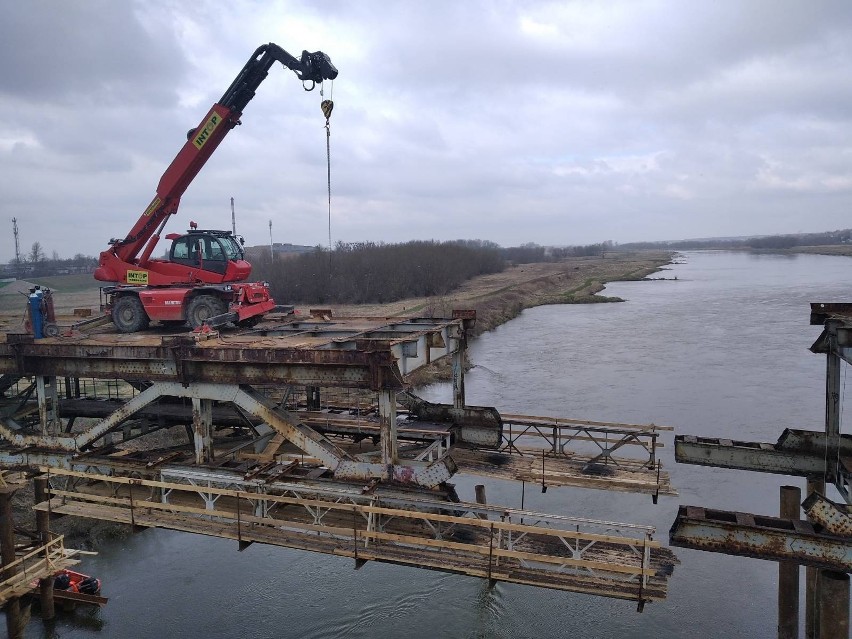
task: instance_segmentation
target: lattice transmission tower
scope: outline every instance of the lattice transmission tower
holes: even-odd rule
[[[15,246],[15,268],[16,276],[20,278],[21,272],[21,264],[19,242],[19,233],[16,218],[12,218],[13,226],[13,231]]]

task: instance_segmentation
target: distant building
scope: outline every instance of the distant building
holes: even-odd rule
[[[276,254],[281,253],[293,253],[297,254],[311,252],[317,248],[313,246],[297,245],[289,243],[272,243],[273,250]]]
[[[273,243],[272,247],[275,255],[281,258],[287,258],[314,251],[317,248],[313,246],[297,245],[289,243]],[[270,249],[269,245],[245,246],[246,257],[251,261],[270,257]]]

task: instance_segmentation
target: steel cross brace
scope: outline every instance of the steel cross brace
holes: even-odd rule
[[[210,405],[212,401],[229,402],[266,423],[305,453],[320,460],[339,479],[367,480],[382,479],[432,488],[449,480],[457,469],[451,457],[445,455],[433,462],[423,462],[395,459],[396,441],[388,441],[389,454],[383,464],[356,460],[318,432],[301,422],[297,415],[284,410],[250,386],[232,384],[157,382],[131,399],[107,417],[85,431],[71,436],[39,435],[22,435],[0,422],[0,437],[21,449],[32,447],[53,451],[33,461],[48,464],[56,452],[81,453],[97,440],[120,426],[128,417],[163,396],[192,399],[197,417],[195,444],[197,460],[207,461],[212,454],[212,436],[213,426],[210,422]],[[386,436],[395,439],[395,420],[389,415]],[[18,455],[11,455],[12,466],[20,463]]]

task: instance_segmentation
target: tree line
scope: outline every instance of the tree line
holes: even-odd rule
[[[668,249],[685,250],[718,249],[787,249],[799,246],[816,246],[835,245],[852,243],[852,229],[843,229],[827,232],[763,236],[743,238],[724,238],[685,240],[658,242],[641,242],[622,244],[619,248],[628,249]]]
[[[32,244],[29,252],[21,256],[20,261],[14,259],[2,267],[3,275],[11,277],[39,277],[77,273],[92,272],[98,263],[98,258],[77,253],[71,258],[61,258],[56,250],[52,252],[51,257],[47,257],[41,243],[37,241]]]
[[[504,248],[493,242],[481,240],[458,240],[454,241],[414,241],[398,244],[375,242],[338,243],[332,252],[321,246],[305,253],[272,256],[260,247],[249,249],[249,259],[254,267],[253,279],[263,279],[272,283],[274,295],[281,299],[314,303],[382,303],[410,297],[428,297],[445,295],[475,276],[502,271],[507,265],[558,261],[568,257],[599,256],[614,247],[612,241],[582,246],[560,247],[545,247],[532,243]],[[34,242],[29,252],[18,261],[14,260],[0,268],[0,274],[7,277],[39,277],[78,273],[92,273],[97,266],[98,258],[77,253],[73,258],[62,259],[55,250],[49,258],[39,242]]]
[[[502,271],[507,266],[499,246],[491,242],[477,240],[441,241],[413,241],[397,244],[366,242],[349,243],[339,242],[332,251],[318,246],[314,251],[273,260],[268,256],[253,259],[254,277],[271,282],[273,298],[302,303],[331,303],[346,304],[383,303],[413,297],[438,296],[448,294],[470,278],[480,275]]]
[[[510,247],[501,249],[504,258],[511,263],[518,264],[542,262],[555,262],[570,257],[602,256],[614,249],[614,243],[611,239],[601,243],[563,247],[546,247],[533,243],[528,243],[515,247]]]

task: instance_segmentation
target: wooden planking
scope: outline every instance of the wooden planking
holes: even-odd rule
[[[591,542],[634,547],[642,545],[652,548],[661,548],[662,544],[658,541],[540,527],[531,525],[421,512],[383,507],[329,502],[318,500],[301,500],[285,498],[288,505],[322,508],[345,515],[358,514],[364,515],[373,514],[415,522],[424,521],[454,524],[478,528],[486,532],[491,530],[576,540],[586,543]],[[168,512],[172,511],[190,514],[218,517],[237,520],[236,509],[226,510],[220,507],[213,511],[202,508],[173,503],[156,502],[143,499],[133,499],[133,510],[148,509]],[[50,490],[58,499],[34,506],[35,510],[54,510],[69,499],[87,501],[130,508],[131,503],[128,497],[117,497],[88,493]],[[273,516],[262,518],[242,511],[240,517],[241,521],[263,524],[286,521]],[[263,494],[251,493],[234,493],[239,499],[257,501],[274,501]],[[185,493],[194,499],[196,490],[188,486]],[[351,533],[351,527],[340,527],[340,532]],[[312,527],[303,524],[305,528],[317,530],[325,527]]]
[[[671,485],[669,472],[661,471],[658,477],[656,468],[650,469],[641,462],[627,462],[619,460],[620,465],[610,464],[606,466],[614,474],[607,476],[583,472],[583,468],[590,458],[577,455],[569,457],[545,456],[544,484],[548,486],[569,486],[651,494],[678,495]],[[541,450],[537,456],[521,456],[495,452],[455,448],[451,454],[461,473],[542,484],[541,460]]]
[[[0,582],[0,606],[10,599],[26,594],[32,590],[32,581],[49,577],[58,571],[78,564],[79,560],[73,558],[79,551],[64,549],[63,536],[58,536],[46,544],[35,549],[17,559],[3,568],[8,571],[12,570],[19,571]]]
[[[586,420],[547,416],[537,416],[510,414],[501,414],[502,422],[523,425],[549,427],[564,425],[569,427],[586,426],[619,429],[627,429],[652,432],[667,431],[673,431],[674,427],[652,424],[637,424]]]
[[[437,522],[461,524],[486,528],[493,526],[500,530],[532,533],[550,536],[608,543],[634,545],[639,541],[635,538],[613,536],[550,528],[545,528],[499,521],[492,521],[426,512],[397,509],[375,506],[345,504],[314,499],[306,499],[212,487],[121,477],[115,477],[77,471],[52,469],[52,475],[72,476],[107,483],[140,486],[189,493],[203,492],[207,494],[232,497],[240,499],[261,500],[283,504],[318,507],[349,512],[354,508],[362,512]],[[658,547],[660,543],[651,541],[651,545]],[[465,504],[459,503],[458,508],[463,509]]]
[[[651,579],[641,590],[637,582],[614,581],[591,575],[569,574],[556,571],[493,564],[508,559],[498,557],[496,551],[480,554],[478,560],[468,552],[461,553],[449,547],[429,548],[401,547],[385,543],[360,548],[361,535],[345,540],[318,536],[314,533],[298,533],[269,526],[250,526],[238,532],[234,522],[227,524],[218,521],[177,514],[147,512],[143,510],[134,515],[136,525],[167,528],[246,541],[253,541],[354,558],[427,568],[514,583],[594,594],[626,599],[651,601],[665,598],[666,590],[664,579]],[[66,503],[53,508],[54,512],[119,522],[129,524],[131,520],[129,510],[101,504]]]

